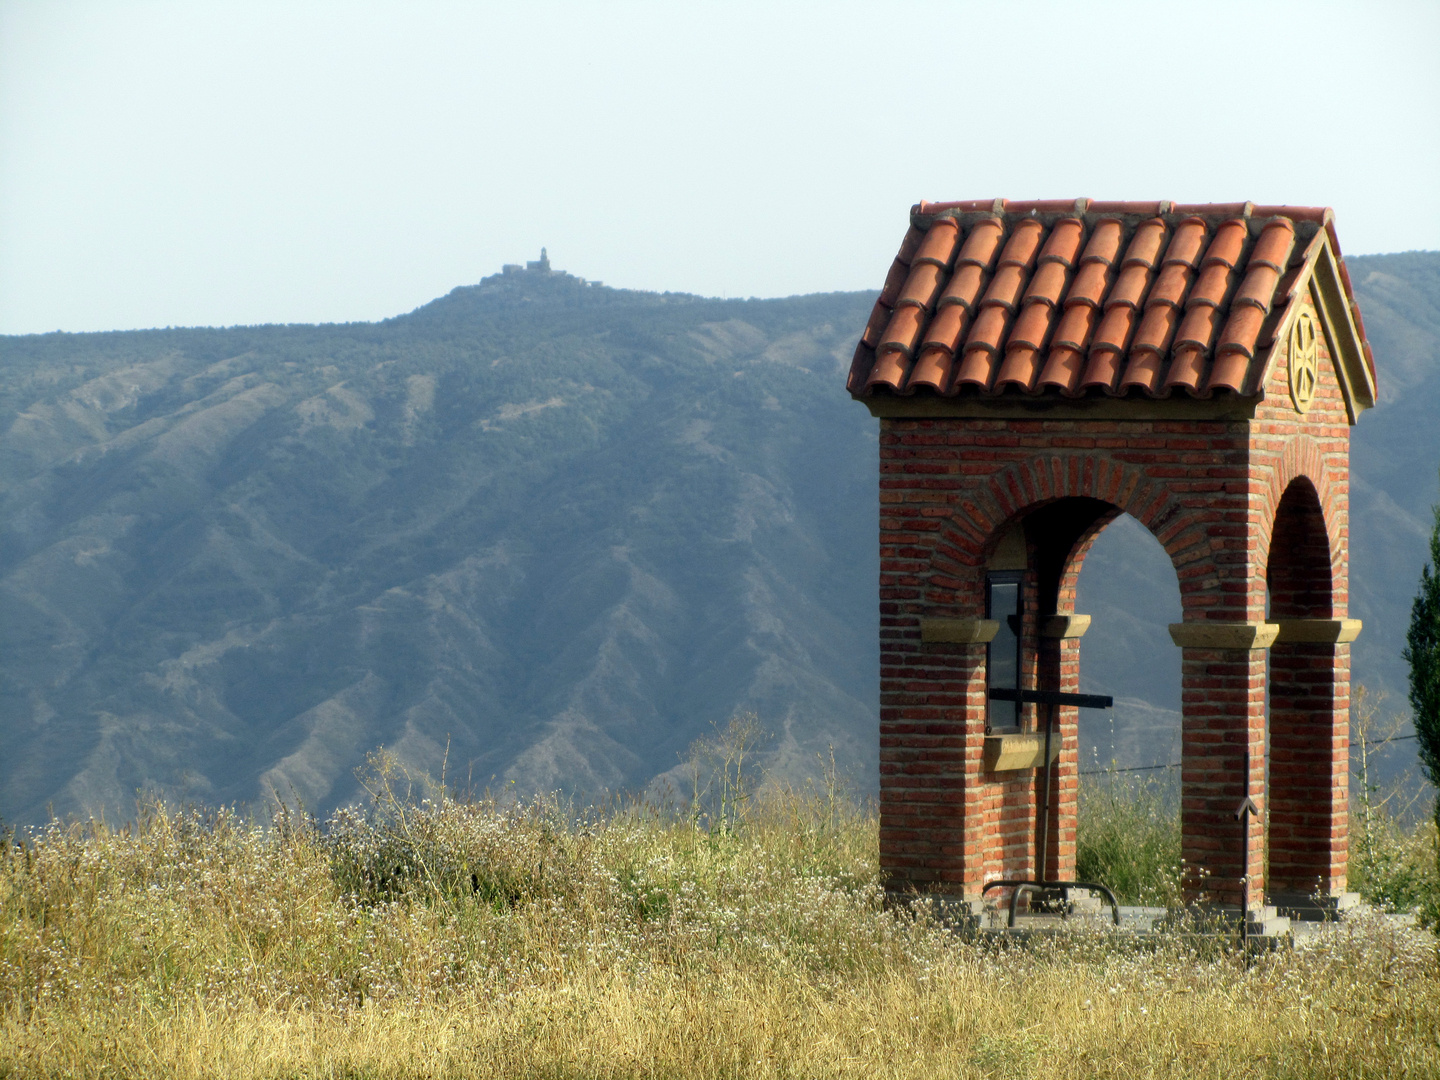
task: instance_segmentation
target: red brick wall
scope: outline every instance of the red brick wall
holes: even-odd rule
[[[1251,454],[1256,487],[1256,529],[1262,542],[1257,558],[1269,579],[1271,620],[1346,617],[1348,600],[1348,483],[1349,419],[1323,334],[1318,341],[1320,378],[1314,399],[1304,416],[1296,412],[1289,393],[1287,355],[1282,352],[1272,367],[1252,431]],[[1269,874],[1273,888],[1331,892],[1344,888],[1348,854],[1349,644],[1280,644],[1270,649]]]
[[[1033,568],[1046,544],[1063,544],[1054,611],[1073,614],[1074,588],[1085,550],[1118,509],[1134,515],[1161,541],[1177,570],[1185,620],[1260,621],[1266,617],[1266,571],[1280,498],[1296,477],[1308,477],[1317,494],[1307,549],[1314,558],[1313,525],[1321,520],[1330,557],[1335,618],[1344,615],[1348,428],[1334,373],[1325,362],[1315,404],[1304,417],[1290,405],[1282,354],[1254,421],[1206,420],[884,419],[880,434],[881,860],[888,884],[977,896],[987,879],[1034,873],[1038,790],[1042,770],[990,775],[982,769],[985,704],[984,645],[922,644],[918,620],[923,616],[983,617],[986,562],[1004,525],[1067,497],[1101,500],[1103,513],[1055,541],[1049,533],[1028,536]],[[1183,855],[1205,878],[1191,881],[1212,899],[1237,900],[1241,874],[1249,873],[1257,897],[1264,878],[1262,828],[1253,827],[1247,857],[1233,812],[1247,790],[1241,763],[1250,750],[1250,794],[1264,802],[1266,652],[1186,648],[1182,662]],[[1282,648],[1272,664],[1278,715],[1272,781],[1281,804],[1273,821],[1286,884],[1303,872],[1337,888],[1344,876],[1345,715],[1348,709],[1348,646]],[[1058,729],[1064,743],[1053,781],[1048,873],[1062,878],[1073,874],[1077,754],[1075,709],[1064,709]],[[1078,641],[1040,641],[1032,609],[1024,637],[1031,687],[1078,690]],[[1301,747],[1319,731],[1325,736],[1324,781],[1318,789],[1293,780],[1316,762]],[[1292,617],[1299,601],[1292,587],[1276,617]]]

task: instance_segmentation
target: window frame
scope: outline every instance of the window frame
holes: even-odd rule
[[[1016,615],[1019,626],[1014,632],[1015,647],[1014,664],[1014,686],[1005,688],[1019,690],[1023,681],[1023,628],[1026,611],[1026,572],[1022,570],[987,571],[985,586],[985,619],[993,619],[993,589],[996,584],[1014,585],[1016,589]],[[992,679],[995,638],[986,643],[986,733],[1013,733],[1022,731],[1022,706],[1020,702],[996,702],[989,699],[989,691],[997,686]],[[1006,706],[1009,714],[1002,723],[995,706]]]

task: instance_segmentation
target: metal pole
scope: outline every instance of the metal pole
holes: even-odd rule
[[[1250,818],[1259,816],[1259,810],[1250,794],[1250,750],[1247,731],[1247,741],[1244,759],[1244,795],[1236,813],[1236,819],[1242,823],[1242,874],[1240,879],[1241,889],[1241,940],[1246,966],[1250,963],[1249,945],[1249,903],[1250,895],[1249,852]]]
[[[1250,893],[1248,868],[1249,850],[1250,817],[1248,807],[1244,807],[1240,815],[1242,823],[1241,928],[1242,955],[1248,967],[1250,955],[1248,943],[1249,931],[1249,899]],[[1250,757],[1248,741],[1244,759],[1244,801],[1248,804],[1250,800]]]
[[[1037,861],[1037,879],[1042,882],[1046,881],[1048,853],[1048,830],[1050,813],[1052,768],[1051,757],[1051,742],[1053,726],[1054,703],[1047,705],[1044,749],[1045,771],[1044,796],[1044,808],[1040,831],[1040,845]]]

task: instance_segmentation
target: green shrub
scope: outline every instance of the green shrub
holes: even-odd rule
[[[1403,821],[1423,817],[1427,795],[1434,794],[1409,775],[1382,785],[1376,782],[1371,764],[1377,752],[1404,738],[1407,726],[1405,714],[1385,711],[1385,692],[1371,694],[1363,684],[1357,684],[1353,692],[1350,731],[1352,778],[1350,790],[1348,886],[1368,902],[1388,912],[1418,912],[1424,924],[1440,931],[1440,841],[1435,820],[1422,821],[1407,829]]]
[[[1440,871],[1437,867],[1436,826],[1432,820],[1422,820],[1409,830],[1381,808],[1367,813],[1352,813],[1349,886],[1367,902],[1390,912],[1419,911],[1427,925],[1440,926]]]
[[[1081,788],[1077,824],[1077,878],[1108,885],[1121,903],[1172,907],[1181,904],[1181,842],[1178,804],[1172,785],[1153,777],[1113,772],[1087,778]]]
[[[372,754],[360,778],[372,801],[367,809],[350,808],[337,812],[313,839],[328,853],[332,878],[339,891],[366,905],[417,899],[427,902],[473,900],[498,910],[535,900],[562,896],[585,884],[596,871],[588,849],[593,830],[586,826],[595,813],[578,817],[557,799],[544,797],[503,807],[492,799],[457,801],[426,777],[415,781],[389,754]]]

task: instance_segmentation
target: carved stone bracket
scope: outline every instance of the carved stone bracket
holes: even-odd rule
[[[1205,621],[1169,624],[1169,630],[1173,643],[1182,647],[1247,650],[1268,648],[1275,644],[1310,643],[1343,644],[1355,641],[1362,629],[1362,621],[1357,619],[1283,619],[1276,622],[1231,622]]]
[[[1294,619],[1278,621],[1279,631],[1274,644],[1305,643],[1326,643],[1341,644],[1354,642],[1362,630],[1362,620],[1348,619]]]
[[[993,772],[1035,768],[1044,764],[1045,736],[1041,733],[1008,733],[996,735],[987,735],[984,740],[983,753],[984,769]],[[1051,744],[1051,761],[1059,757],[1061,739],[1053,738]]]
[[[998,632],[999,622],[994,620],[967,618],[922,617],[920,621],[921,639],[924,643],[974,644],[990,642]]]
[[[1062,639],[1078,639],[1086,633],[1092,620],[1090,615],[1058,615],[1043,617],[1040,621],[1039,634],[1041,638]]]
[[[1195,621],[1169,624],[1169,633],[1175,645],[1182,647],[1243,650],[1267,649],[1275,641],[1280,629],[1279,624],[1259,621],[1249,622]]]

